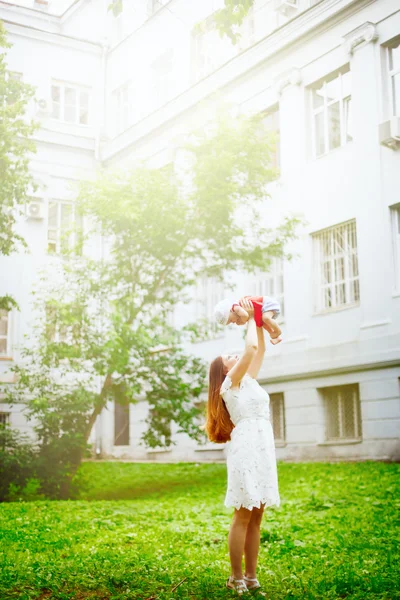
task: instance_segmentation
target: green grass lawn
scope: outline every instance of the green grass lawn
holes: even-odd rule
[[[0,599],[52,598],[62,600],[73,599],[219,599],[231,597],[234,593],[225,589],[225,582],[230,572],[227,537],[233,509],[223,507],[226,485],[226,466],[222,464],[175,464],[84,463],[79,472],[79,498],[71,501],[46,501],[5,503],[0,506]],[[262,525],[258,575],[272,599],[333,599],[400,598],[400,464],[369,463],[355,464],[278,464],[282,506],[265,512]]]

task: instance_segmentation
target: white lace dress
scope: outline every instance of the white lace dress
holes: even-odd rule
[[[241,381],[239,388],[232,388],[232,382],[229,376],[225,378],[220,392],[228,410],[232,422],[235,426],[231,433],[231,440],[226,443],[227,471],[227,490],[224,504],[227,508],[232,506],[238,509],[242,506],[250,510],[254,507],[260,508],[260,503],[264,503],[268,506],[279,506],[280,500],[278,488],[277,469],[273,432],[270,420],[269,401],[269,395],[258,383],[255,379],[246,374]]]

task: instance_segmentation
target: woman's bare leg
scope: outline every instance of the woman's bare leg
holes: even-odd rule
[[[255,507],[252,510],[251,518],[248,524],[244,548],[245,560],[245,575],[250,578],[255,578],[260,542],[260,527],[265,506],[265,504],[261,504],[259,509]]]
[[[242,566],[242,560],[244,549],[247,528],[252,516],[252,511],[242,507],[239,509],[235,509],[231,526],[228,537],[228,542],[230,557],[232,576],[236,579],[240,579],[243,577]]]

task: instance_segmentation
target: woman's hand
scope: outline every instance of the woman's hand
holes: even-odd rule
[[[253,305],[249,300],[248,298],[244,297],[242,297],[239,301],[240,306],[248,312],[249,318],[254,318],[254,309]]]

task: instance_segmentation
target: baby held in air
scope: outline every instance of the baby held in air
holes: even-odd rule
[[[280,306],[277,301],[268,296],[244,296],[253,304],[254,310],[254,319],[258,327],[263,327],[269,334],[271,338],[270,342],[274,345],[282,341],[280,328],[274,320],[280,314]],[[216,321],[222,325],[226,325],[234,323],[240,326],[245,324],[249,318],[248,312],[241,306],[242,300],[238,302],[233,302],[225,298],[217,304],[214,309]]]

